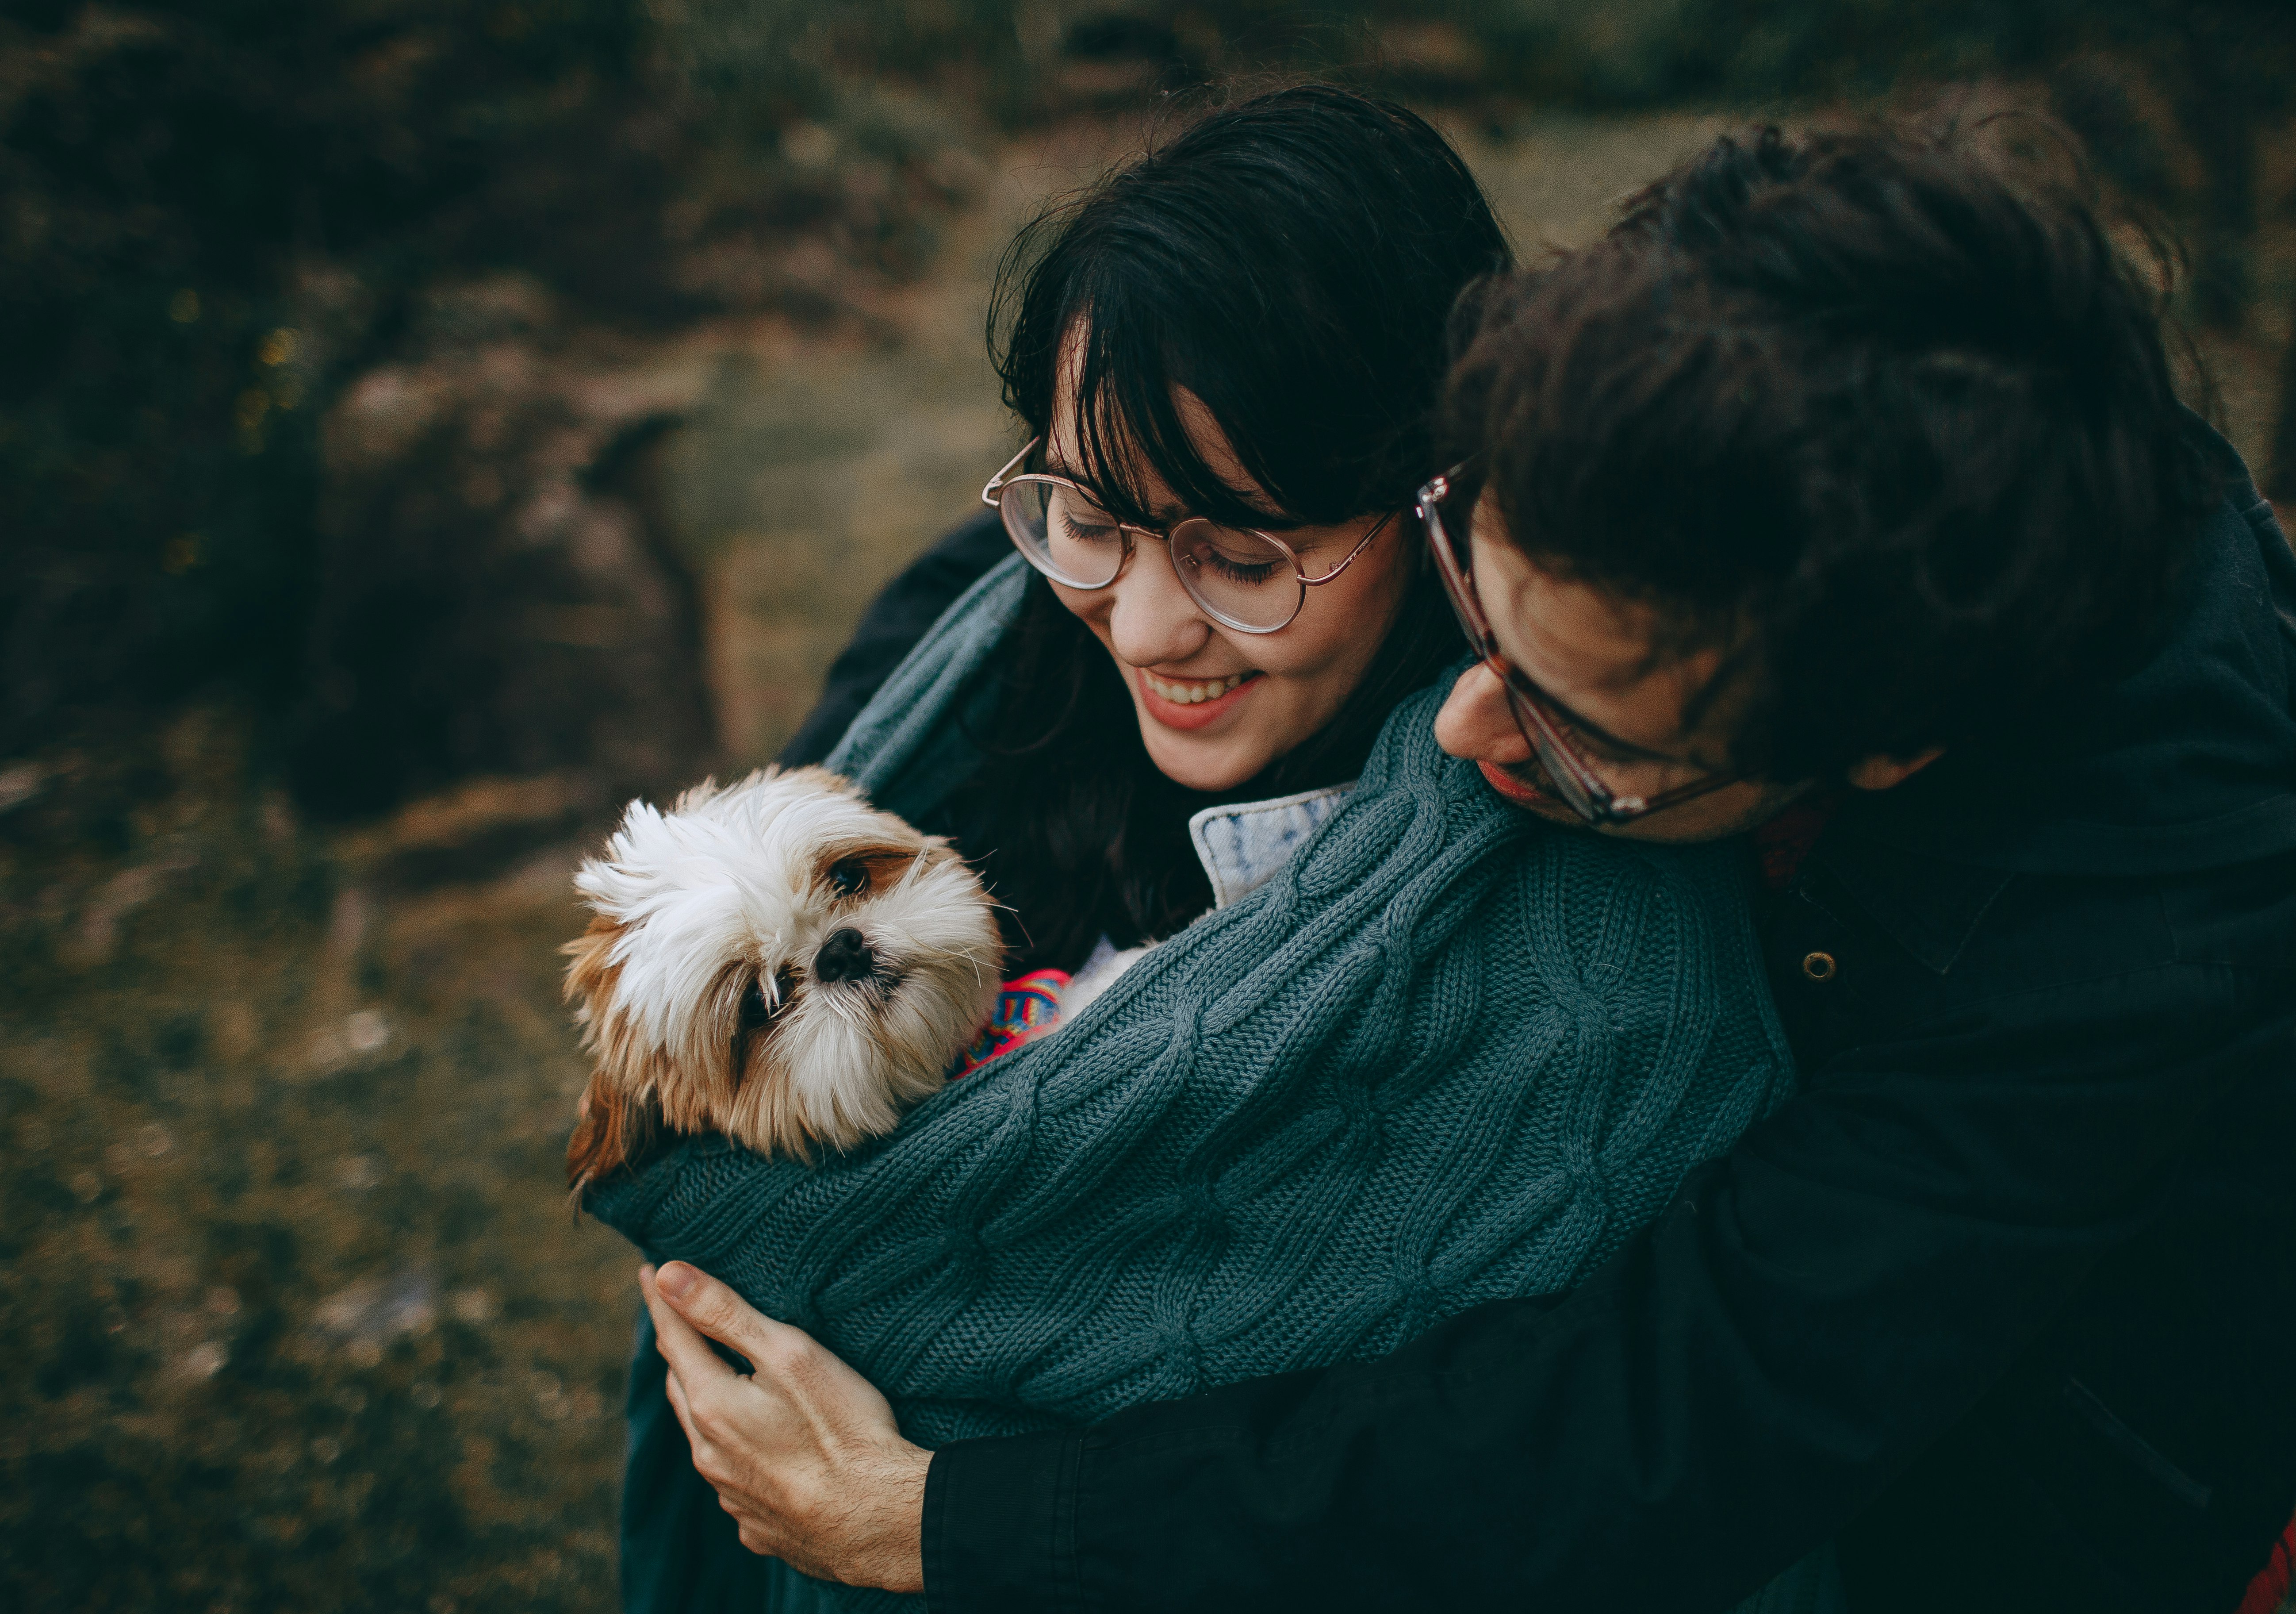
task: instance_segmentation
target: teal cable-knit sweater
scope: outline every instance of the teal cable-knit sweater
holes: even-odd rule
[[[907,1435],[923,1444],[1094,1421],[1130,1405],[1249,1377],[1378,1355],[1480,1301],[1567,1289],[1662,1206],[1689,1168],[1720,1153],[1788,1093],[1792,1059],[1773,1015],[1748,915],[1742,861],[1721,847],[1660,847],[1558,830],[1505,806],[1470,765],[1435,746],[1433,690],[1396,710],[1350,795],[1265,886],[1157,946],[1072,1023],[993,1062],[915,1108],[890,1136],[812,1165],[755,1156],[716,1137],[689,1141],[589,1194],[589,1208],[660,1260],[685,1259],[726,1280],[761,1310],[808,1329],[886,1392]],[[892,809],[919,817],[969,769],[956,709],[973,702],[1023,582],[1017,556],[968,592],[895,675],[832,760]],[[782,1606],[865,1607],[877,1598],[789,1577]]]

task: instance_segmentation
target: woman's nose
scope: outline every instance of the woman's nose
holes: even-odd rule
[[[1114,649],[1124,661],[1135,666],[1152,667],[1185,660],[1202,646],[1211,627],[1177,579],[1167,544],[1151,538],[1139,540],[1130,564],[1111,589],[1110,634]]]
[[[1465,759],[1506,765],[1526,762],[1532,749],[1515,722],[1499,677],[1486,664],[1477,664],[1461,675],[1435,721],[1435,736],[1445,753]]]

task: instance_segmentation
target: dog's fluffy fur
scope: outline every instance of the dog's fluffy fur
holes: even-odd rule
[[[634,802],[602,855],[584,864],[575,885],[596,913],[586,934],[570,944],[566,991],[595,1064],[569,1153],[569,1179],[577,1190],[629,1159],[656,1122],[682,1133],[714,1129],[756,1149],[805,1157],[815,1142],[842,1149],[890,1128],[905,1108],[939,1089],[949,1065],[988,1017],[999,985],[1000,943],[989,900],[974,873],[947,844],[868,804],[848,781],[818,768],[764,770],[724,788],[709,782],[683,795],[669,813]]]

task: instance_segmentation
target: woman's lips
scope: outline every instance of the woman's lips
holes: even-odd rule
[[[1255,671],[1232,676],[1241,679],[1217,696],[1209,691],[1227,679],[1185,679],[1153,677],[1144,669],[1135,668],[1143,704],[1150,717],[1162,725],[1183,731],[1204,728],[1229,712],[1255,687],[1262,675]],[[1159,685],[1177,692],[1207,695],[1209,698],[1181,701],[1159,692]]]

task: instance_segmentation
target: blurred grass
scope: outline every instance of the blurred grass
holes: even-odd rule
[[[131,758],[59,753],[34,797],[0,820],[0,957],[12,984],[0,1031],[0,1124],[12,1167],[0,1181],[0,1345],[14,1365],[0,1392],[0,1605],[30,1610],[595,1609],[611,1606],[619,1393],[630,1313],[627,1252],[599,1228],[572,1226],[558,1182],[564,1130],[582,1072],[556,1005],[554,943],[576,927],[567,885],[570,851],[493,880],[407,893],[359,884],[373,866],[302,827],[282,795],[249,788],[246,720],[227,711],[193,710]]]

